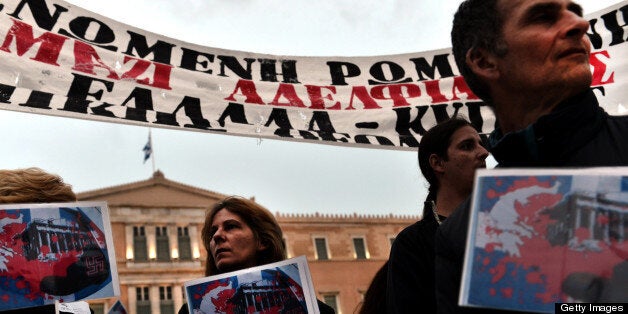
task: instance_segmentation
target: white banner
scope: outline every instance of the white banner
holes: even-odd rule
[[[213,132],[231,135],[377,148],[415,150],[425,130],[457,113],[466,116],[483,134],[492,131],[495,123],[491,110],[473,94],[460,76],[450,49],[407,54],[367,57],[301,57],[260,54],[199,46],[155,34],[120,23],[62,1],[52,0],[11,0],[0,3],[0,109],[156,127]],[[623,101],[627,93],[628,71],[625,27],[628,21],[628,0],[588,16],[591,27],[589,34],[593,47],[591,62],[596,92],[602,105],[610,114],[626,114]]]

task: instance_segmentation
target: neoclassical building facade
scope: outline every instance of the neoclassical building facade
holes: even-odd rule
[[[106,201],[109,208],[121,294],[119,298],[130,314],[163,314],[176,313],[185,302],[183,284],[187,281],[202,277],[206,255],[201,240],[201,232],[206,209],[228,196],[167,179],[162,172],[158,171],[147,180],[78,193],[79,201]],[[388,258],[392,241],[402,229],[416,221],[420,217],[389,215],[372,216],[355,214],[346,215],[297,214],[274,213],[282,228],[289,257],[306,256],[318,298],[336,308],[339,314],[352,314],[359,304],[373,276]],[[90,301],[93,310],[97,313],[105,313],[118,299]]]

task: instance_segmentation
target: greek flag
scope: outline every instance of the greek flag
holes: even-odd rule
[[[148,140],[144,147],[143,146],[144,158],[144,163],[149,159],[152,153],[152,145],[151,134],[149,131]]]

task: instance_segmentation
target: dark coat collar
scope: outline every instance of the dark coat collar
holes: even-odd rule
[[[549,167],[561,164],[576,150],[593,138],[601,127],[606,114],[599,106],[598,102],[592,90],[588,90],[559,104],[551,113],[541,117],[533,124],[524,129],[503,135],[499,128],[492,132],[489,138],[490,151],[498,162],[500,167]]]

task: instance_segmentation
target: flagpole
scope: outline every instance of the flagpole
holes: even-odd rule
[[[156,170],[155,167],[155,153],[153,145],[152,140],[151,128],[149,126],[149,139],[152,153],[151,151],[151,153],[152,169],[152,173],[154,174]]]

